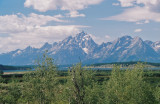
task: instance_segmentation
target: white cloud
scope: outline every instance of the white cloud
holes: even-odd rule
[[[134,32],[137,33],[142,31],[142,29],[135,29]]]
[[[160,1],[158,0],[118,0],[120,3],[122,7],[126,7],[139,6],[141,4],[142,4],[146,7],[150,8],[151,9],[160,9],[159,4],[160,6]]]
[[[125,10],[123,13],[118,15],[105,18],[102,19],[105,20],[114,20],[121,21],[132,22],[136,22],[137,24],[148,23],[149,23],[150,20],[157,22],[160,22],[160,13],[152,12],[147,9],[148,8],[142,7],[133,7],[135,8],[130,8]]]
[[[23,14],[14,15],[10,15],[0,16],[0,34],[7,35],[5,36],[0,36],[0,53],[14,50],[18,48],[23,49],[28,46],[31,45],[29,46],[37,47],[37,48],[41,46],[46,42],[52,43],[56,41],[59,41],[70,35],[74,35],[79,32],[80,32],[82,28],[86,28],[89,26],[73,25],[59,25],[53,26],[55,25],[49,26],[47,24],[53,21],[56,22],[65,22],[67,21],[60,19],[64,16],[59,15],[53,16],[47,16],[35,14],[34,15],[33,13],[28,16],[24,16]]]
[[[90,5],[95,5],[100,3],[104,0],[26,0],[24,4],[26,8],[27,7],[32,7],[37,10],[43,12],[45,12],[49,10],[55,10],[59,9],[63,10],[67,10],[71,11],[76,10],[81,10],[86,8]]]
[[[61,10],[65,10],[71,12],[73,12],[69,14],[73,14],[72,13],[79,10],[82,10],[86,8],[90,5],[95,5],[100,3],[104,0],[26,0],[24,4],[25,7],[32,7],[36,10],[40,11],[41,12],[45,12],[49,10],[56,10],[60,9]],[[82,15],[77,15],[79,13],[76,13],[76,16],[74,15],[75,16],[71,15],[70,17],[75,17],[80,16],[82,17],[85,15],[80,14]]]
[[[151,21],[160,22],[160,0],[118,0],[120,3],[122,8],[123,7],[129,7],[131,8],[126,8],[123,13],[113,16],[105,18],[102,19],[104,20],[115,20],[119,21],[134,22],[137,24],[141,24],[148,23]]]
[[[118,0],[121,4],[122,8],[123,7],[135,6],[134,5],[135,0]]]
[[[45,25],[49,22],[53,21],[56,22],[67,22],[67,21],[60,19],[63,17],[59,15],[53,16],[48,16],[40,15],[32,13],[28,16],[24,16],[24,15],[19,13],[15,15],[10,15],[0,16],[0,33],[15,33],[19,32],[28,31],[32,30],[34,28]]]
[[[85,17],[85,14],[79,14],[79,12],[75,11],[70,11],[72,12],[65,14],[69,17],[75,18],[78,17]]]

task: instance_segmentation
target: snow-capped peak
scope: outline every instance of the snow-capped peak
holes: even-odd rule
[[[23,50],[16,50],[8,53],[2,54],[0,54],[0,64],[20,65],[33,64],[33,61],[37,59],[37,57],[42,55],[44,51],[44,50],[48,50],[48,54],[52,57],[60,64],[74,64],[79,62],[79,58],[81,58],[82,62],[86,62],[87,63],[92,62],[96,63],[97,62],[106,62],[127,61],[135,61],[141,59],[139,60],[149,61],[160,62],[160,42],[156,42],[146,41],[145,42],[139,37],[132,38],[131,36],[123,36],[112,42],[109,42],[98,45],[93,41],[91,36],[86,33],[82,31],[82,32],[74,36],[70,36],[63,40],[59,42],[53,44],[45,43],[41,48],[37,49],[30,46],[26,48]]]

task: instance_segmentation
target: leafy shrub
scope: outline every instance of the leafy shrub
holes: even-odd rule
[[[69,71],[69,76],[67,80],[68,80],[65,90],[66,101],[69,103],[74,104],[94,104],[101,103],[105,100],[102,100],[104,96],[104,95],[103,91],[101,87],[97,82],[95,78],[95,74],[93,70],[88,70],[83,68],[80,63],[78,64],[77,65],[72,67]]]
[[[120,70],[120,68],[119,66],[115,66],[112,72],[112,74],[109,81],[108,82],[106,88],[106,102],[109,104],[155,104],[155,98],[152,90],[150,85],[143,81],[143,65],[139,63],[139,64],[136,65],[134,69],[130,70],[129,69],[124,71],[125,70]]]

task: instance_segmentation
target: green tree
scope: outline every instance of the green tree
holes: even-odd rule
[[[82,64],[77,64],[77,65],[72,67],[69,71],[69,76],[67,82],[67,86],[65,92],[65,97],[62,98],[65,98],[66,96],[66,101],[64,101],[72,104],[94,104],[102,102],[104,100],[100,100],[102,99],[104,94],[102,94],[103,92],[100,88],[99,90],[100,86],[99,88],[100,85],[96,82],[93,70],[89,70],[85,69],[80,65]]]
[[[19,85],[16,81],[12,80],[12,82],[8,83],[6,87],[6,84],[3,84],[3,86],[1,86],[0,97],[0,102],[3,104],[17,104],[22,94],[21,93],[21,89]]]
[[[159,84],[156,88],[155,93],[154,91],[155,95],[157,102],[159,102],[160,104],[160,82]]]
[[[106,102],[109,104],[152,104],[156,103],[155,100],[153,93],[149,84],[148,84],[144,81],[143,80],[143,71],[144,67],[143,64],[138,63],[134,68],[135,69],[120,70],[120,68],[119,66],[115,66],[113,69],[110,79],[107,84],[106,89]]]
[[[56,101],[57,87],[57,74],[56,67],[54,63],[54,60],[46,55],[45,53],[42,58],[39,60],[38,61],[38,66],[36,67],[36,71],[30,73],[25,75],[24,78],[26,82],[24,86],[23,94],[24,100],[25,98],[24,102],[38,104],[50,104]]]

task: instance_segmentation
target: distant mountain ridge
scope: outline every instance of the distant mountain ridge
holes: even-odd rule
[[[111,42],[103,43],[100,45],[94,42],[90,35],[86,34],[85,32],[81,32],[74,37],[70,36],[67,38],[59,42],[56,42],[52,44],[46,43],[40,48],[34,48],[29,46],[25,49],[23,50],[17,49],[17,50],[2,54],[0,54],[0,64],[11,65],[33,65],[36,59],[40,56],[47,50],[48,50],[48,55],[52,57],[53,57],[57,64],[65,65],[68,64],[74,64],[80,62],[80,61],[86,64],[99,63],[117,62],[136,61],[158,62],[160,62],[160,41],[154,42],[147,40],[148,41],[143,41],[140,37],[136,37],[132,38],[131,36],[124,36],[117,39]]]

